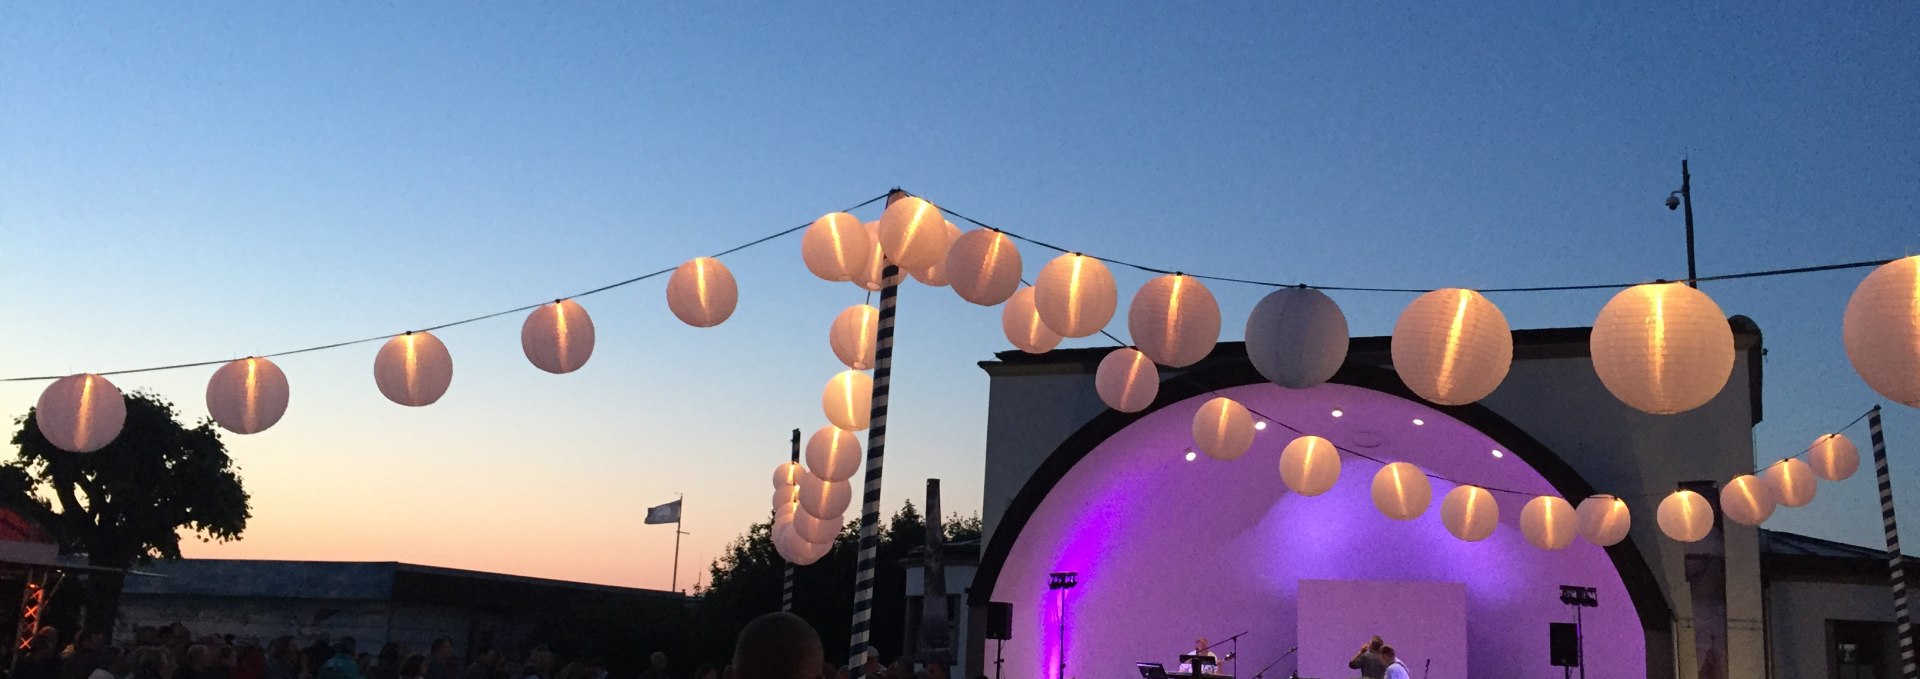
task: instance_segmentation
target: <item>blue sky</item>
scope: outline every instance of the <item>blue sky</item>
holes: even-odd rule
[[[1683,276],[1681,219],[1660,204],[1692,157],[1702,274],[1907,255],[1919,246],[1920,19],[1899,3],[1848,8],[1734,3],[1420,6],[1369,3],[942,5],[416,3],[28,4],[0,13],[0,290],[0,374],[51,374],[242,356],[419,327],[584,290],[725,248],[902,186],[959,211],[1043,239],[1172,269],[1328,284],[1493,287]],[[642,508],[687,492],[688,571],[698,569],[765,506],[770,468],[784,456],[788,429],[819,427],[818,389],[837,368],[824,338],[834,313],[864,296],[806,276],[794,237],[727,257],[743,288],[738,313],[716,330],[673,322],[657,281],[586,298],[601,340],[582,371],[560,378],[534,371],[519,354],[516,316],[445,331],[457,374],[445,401],[416,411],[382,401],[369,378],[374,344],[285,359],[294,406],[275,430],[229,441],[256,496],[250,539],[197,554],[414,561],[664,587],[672,533],[638,524]],[[1006,347],[997,313],[921,287],[903,297],[886,503],[891,507],[942,477],[951,509],[977,507],[987,381],[973,364]],[[1764,458],[1795,451],[1877,400],[1850,370],[1839,341],[1841,307],[1863,271],[1707,285],[1725,311],[1753,316],[1767,334],[1767,420],[1754,434]],[[1864,474],[1770,525],[1869,545],[1879,539],[1872,480]],[[1515,328],[1589,325],[1608,292],[1494,296]],[[1896,404],[1887,423],[1904,489],[1920,488],[1920,416]],[[1408,295],[1340,294],[1356,335],[1386,334]],[[207,369],[124,377],[201,414]],[[1231,340],[1262,289],[1217,284]],[[41,385],[0,384],[0,413],[23,414]],[[1901,497],[1920,532],[1920,489]],[[1120,271],[1123,292],[1146,277]]]

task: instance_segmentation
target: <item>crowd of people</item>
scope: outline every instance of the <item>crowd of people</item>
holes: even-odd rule
[[[265,644],[231,635],[193,635],[183,624],[137,628],[130,643],[115,646],[104,636],[82,629],[63,647],[59,630],[50,626],[40,628],[18,658],[8,679],[610,679],[606,662],[599,659],[561,663],[544,643],[516,656],[490,649],[480,651],[469,663],[457,654],[448,638],[435,639],[424,654],[413,652],[396,642],[384,643],[375,653],[362,649],[353,637],[319,638],[305,645],[292,636],[280,636]],[[741,632],[731,664],[703,664],[681,679],[844,679],[852,674],[825,662],[819,635],[802,618],[778,612],[756,619]],[[861,669],[862,677],[885,679],[948,679],[942,668],[933,664],[917,670],[903,660],[883,667],[877,653],[869,653]],[[654,652],[639,679],[675,679],[664,653]]]

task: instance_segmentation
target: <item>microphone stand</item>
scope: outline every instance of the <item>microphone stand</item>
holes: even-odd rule
[[[1284,654],[1267,666],[1261,669],[1254,677],[1254,679],[1263,679],[1266,672],[1280,662],[1293,655],[1297,650],[1297,646],[1290,649]],[[1298,679],[1297,670],[1297,663],[1296,668],[1291,675],[1292,679]]]
[[[1238,676],[1237,671],[1237,639],[1247,635],[1251,631],[1244,631],[1221,640],[1221,643],[1232,643],[1227,659],[1234,664],[1233,667],[1235,671],[1233,676]],[[1213,644],[1210,641],[1210,649]]]
[[[1430,675],[1431,665],[1431,658],[1425,660],[1425,665],[1423,671],[1423,679],[1427,679]]]

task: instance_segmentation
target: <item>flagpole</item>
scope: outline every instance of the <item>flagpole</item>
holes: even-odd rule
[[[675,513],[676,522],[675,535],[675,548],[673,562],[672,580],[670,586],[670,591],[678,593],[677,584],[677,571],[681,537],[684,533],[682,529],[682,517],[684,509],[684,494],[678,492],[676,502],[679,506]]]
[[[1915,636],[1909,608],[1907,574],[1900,545],[1892,491],[1893,487],[1888,462],[1879,406],[1875,405],[1868,413],[1869,429],[1883,519],[1896,621],[1896,630],[1902,677],[1908,679],[1920,678],[1920,669],[1916,662]]]
[[[785,562],[782,589],[782,612],[791,612],[793,604],[795,566],[790,562]],[[791,432],[791,443],[790,462],[798,464],[800,459],[800,430],[796,428]]]
[[[906,275],[895,264],[883,262],[873,379],[863,501],[858,545],[852,623],[849,650],[849,664],[853,679],[862,679],[863,660],[870,635],[873,591],[878,549],[882,469],[885,445],[896,307],[899,284]],[[908,195],[896,187],[886,197],[887,206]]]

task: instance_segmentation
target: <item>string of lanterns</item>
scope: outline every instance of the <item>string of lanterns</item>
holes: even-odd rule
[[[387,399],[411,407],[431,405],[447,392],[453,375],[452,355],[432,330],[527,310],[521,341],[529,362],[550,373],[570,373],[588,362],[595,342],[591,318],[575,298],[670,273],[665,295],[674,317],[693,327],[715,327],[730,318],[738,301],[738,285],[719,257],[800,230],[802,261],[814,276],[879,291],[889,262],[923,284],[951,287],[964,301],[985,306],[1001,305],[1004,335],[1023,352],[1045,353],[1065,339],[1103,333],[1117,311],[1119,293],[1108,262],[1159,274],[1135,293],[1129,305],[1128,328],[1136,343],[1101,361],[1096,388],[1111,407],[1131,412],[1146,408],[1158,394],[1158,366],[1183,367],[1202,359],[1218,341],[1222,318],[1203,279],[1273,286],[1245,321],[1247,353],[1257,371],[1281,387],[1303,389],[1325,382],[1345,360],[1348,327],[1343,312],[1322,290],[1419,292],[1395,324],[1390,347],[1396,369],[1411,390],[1433,403],[1470,404],[1497,390],[1511,365],[1512,339],[1507,319],[1483,292],[1623,288],[1600,310],[1591,335],[1595,368],[1609,392],[1631,407],[1654,414],[1686,412],[1712,399],[1726,384],[1733,365],[1732,335],[1723,313],[1706,294],[1676,282],[1534,288],[1409,290],[1280,284],[1177,272],[1093,257],[989,226],[910,195],[891,203],[877,222],[862,223],[849,212],[884,196],[719,253],[567,298],[410,332],[274,354],[298,353],[386,339],[375,359],[375,384]],[[849,368],[830,379],[821,402],[834,433],[815,432],[824,450],[847,450],[847,464],[830,453],[775,486],[776,534],[792,536],[783,555],[805,557],[851,502],[850,466],[857,468],[857,432],[868,427],[877,309],[859,304],[840,313],[829,329],[830,349]],[[1873,390],[1904,405],[1920,405],[1920,259],[1908,258],[1705,277],[1714,280],[1876,266],[1849,298],[1842,338],[1855,369]],[[119,390],[101,372],[58,378],[37,402],[41,429],[55,446],[77,452],[97,451],[115,438],[126,418]],[[284,414],[288,398],[287,376],[266,355],[222,363],[208,383],[207,402],[215,423],[240,435],[266,430]],[[1529,503],[1523,523],[1542,545],[1564,545],[1567,523],[1596,544],[1625,528],[1625,504],[1597,495],[1570,512],[1553,502]],[[1767,469],[1763,480],[1730,485],[1745,503],[1735,520],[1769,514],[1768,500],[1794,507],[1811,500],[1815,468],[1790,458]],[[1197,448],[1221,459],[1237,458],[1251,446],[1252,414],[1242,405],[1221,397],[1204,405],[1193,429]],[[1426,474],[1406,462],[1385,465],[1373,483],[1376,502],[1388,516],[1415,518],[1432,502]],[[1493,497],[1468,491],[1442,501],[1450,532],[1477,535]],[[1293,458],[1302,487],[1324,491],[1332,449],[1312,444]],[[1661,502],[1661,524],[1694,529],[1703,513],[1683,490]],[[1023,261],[1015,239],[1058,250],[1030,286],[1022,286]],[[1824,471],[1837,474],[1849,462],[1834,451]],[[963,233],[946,213],[980,227]],[[146,370],[213,365],[209,361]]]

